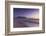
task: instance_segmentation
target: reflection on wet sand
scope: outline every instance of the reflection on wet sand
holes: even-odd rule
[[[19,27],[17,28],[22,27],[38,27],[39,25],[39,19],[34,19],[32,18],[20,17],[21,16],[15,18],[14,16],[14,28]]]

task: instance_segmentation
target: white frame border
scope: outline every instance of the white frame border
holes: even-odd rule
[[[22,31],[33,31],[38,30],[42,30],[42,6],[38,6],[26,5],[10,5],[10,30],[11,32]],[[39,12],[40,12],[39,15],[39,20],[40,18],[39,24],[40,22],[39,27],[34,27],[22,28],[13,28],[13,8],[31,8],[40,9]]]

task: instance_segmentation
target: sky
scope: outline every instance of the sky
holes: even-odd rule
[[[39,9],[37,9],[29,8],[31,9],[27,8],[13,8],[14,16],[15,17],[21,16],[29,18],[39,18]]]

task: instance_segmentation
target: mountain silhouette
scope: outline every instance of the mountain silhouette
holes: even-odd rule
[[[26,17],[25,17],[19,16],[15,18],[26,19]]]

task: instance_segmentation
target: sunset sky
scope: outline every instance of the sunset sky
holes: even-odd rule
[[[15,8],[13,9],[14,15],[14,17],[21,16],[29,18],[35,18],[39,19],[39,9],[37,9],[29,8],[31,9],[27,8]]]

